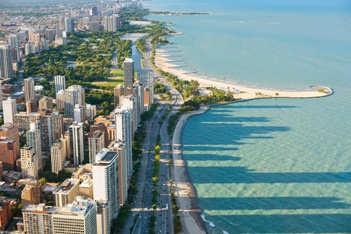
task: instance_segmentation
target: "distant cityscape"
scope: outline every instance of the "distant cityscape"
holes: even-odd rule
[[[120,78],[119,84],[107,89],[87,86],[62,74],[56,74],[47,81],[47,76],[30,76],[26,65],[30,60],[68,45],[73,39],[72,34],[83,32],[87,35],[96,35],[120,32],[122,25],[129,25],[119,14],[122,9],[137,7],[141,4],[133,1],[103,1],[99,3],[89,2],[83,5],[69,5],[69,3],[48,4],[44,7],[4,8],[0,10],[0,75],[1,79],[0,94],[1,123],[0,132],[0,230],[11,233],[111,233],[113,220],[118,216],[120,208],[126,204],[133,171],[134,139],[142,120],[143,114],[153,108],[154,97],[153,88],[154,76],[151,70],[135,70],[131,52],[120,55],[117,50],[110,54],[107,68],[120,75],[108,75],[110,80],[104,79],[106,84],[113,79]],[[108,98],[98,102],[94,95],[104,95]],[[104,101],[112,111],[106,112]],[[87,101],[87,94],[93,102]],[[39,69],[44,64],[38,64]]]

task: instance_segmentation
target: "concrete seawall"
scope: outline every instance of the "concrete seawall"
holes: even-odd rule
[[[177,124],[173,135],[172,146],[173,153],[172,156],[174,165],[173,170],[173,176],[175,192],[176,197],[183,230],[184,233],[188,234],[198,233],[196,234],[206,233],[206,229],[204,224],[200,216],[202,212],[198,205],[196,193],[191,182],[187,172],[186,164],[182,156],[182,131],[187,120],[192,116],[202,114],[206,112],[210,107],[202,107],[201,109],[193,112],[182,115]]]

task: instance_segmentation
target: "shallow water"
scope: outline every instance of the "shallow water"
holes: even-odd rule
[[[184,60],[183,66],[190,71],[197,71],[201,74],[255,86],[273,88],[303,89],[313,84],[328,85],[336,91],[334,96],[318,99],[283,99],[261,100],[216,107],[203,115],[192,118],[185,127],[183,135],[184,156],[189,167],[189,173],[198,194],[200,206],[204,211],[208,220],[214,223],[218,229],[233,233],[351,233],[351,139],[350,135],[351,125],[351,65],[351,2],[346,0],[326,1],[309,0],[281,1],[276,0],[220,1],[209,0],[197,1],[156,0],[151,2],[154,8],[172,10],[207,11],[212,15],[199,16],[153,17],[161,20],[172,22],[175,29],[185,34],[169,39],[174,43],[168,47],[174,60]]]

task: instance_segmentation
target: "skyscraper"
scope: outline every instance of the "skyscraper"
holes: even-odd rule
[[[11,49],[9,45],[0,45],[0,77],[11,78],[13,74],[12,65],[11,53]]]
[[[131,118],[131,114],[129,110],[125,109],[117,108],[115,111],[116,136],[116,141],[119,141],[124,143],[125,144],[126,152],[126,158],[128,167],[128,178],[130,178],[132,174],[133,167],[132,152],[132,139]]]
[[[15,122],[15,116],[17,112],[16,104],[16,100],[9,97],[8,99],[3,101],[3,109],[4,119],[4,123],[9,123],[14,124]]]
[[[26,141],[27,145],[33,148],[38,160],[38,164],[39,168],[43,168],[42,155],[41,136],[40,130],[38,124],[33,122],[33,123],[30,124],[30,130],[26,132]]]
[[[113,146],[113,150],[117,152],[118,152],[119,158],[118,162],[119,176],[118,174],[119,180],[119,196],[120,206],[124,205],[127,199],[128,191],[128,161],[126,157],[126,150],[125,145],[123,142],[117,141]]]
[[[95,118],[96,114],[96,105],[86,104],[85,107],[85,118],[88,120],[93,120]]]
[[[84,88],[78,85],[72,85],[65,90],[65,102],[64,106],[65,112],[65,116],[73,118],[74,116],[74,108],[76,104],[79,104],[83,106],[85,105],[85,92]]]
[[[55,87],[55,94],[56,94],[61,90],[65,90],[66,86],[65,88],[65,76],[58,76],[60,75],[54,77]]]
[[[103,22],[104,30],[110,32],[117,32],[121,25],[121,20],[119,16],[120,15],[115,14],[111,16],[105,16]]]
[[[83,162],[84,158],[84,148],[83,129],[83,123],[78,123],[74,122],[70,127],[70,134],[71,144],[73,151],[73,162],[75,166],[77,166]]]
[[[26,206],[22,209],[24,229],[24,233],[29,234],[36,234],[40,233],[47,234],[53,233],[58,234],[65,234],[69,233],[76,234],[97,234],[96,223],[96,203],[92,200],[77,196],[74,202],[63,207],[57,207],[47,206],[44,204]]]
[[[121,107],[129,110],[130,111],[131,119],[131,127],[132,133],[131,131],[132,137],[137,129],[139,118],[138,113],[138,109],[136,101],[137,100],[135,96],[133,95],[130,95],[126,96],[122,96],[120,99],[120,105]]]
[[[97,130],[95,131],[90,133],[88,140],[89,152],[89,162],[91,163],[95,163],[95,158],[98,153],[105,147],[105,136],[103,132],[99,130]]]
[[[114,89],[114,106],[117,107],[120,103],[120,97],[124,95],[124,87],[121,85],[117,85]]]
[[[118,156],[117,152],[112,152],[105,149],[100,152],[100,153],[96,155],[96,161],[93,165],[93,192],[95,201],[103,202],[107,202],[109,205],[109,210],[110,214],[109,216],[111,220],[117,216],[119,211],[119,193],[118,188],[119,190],[118,181]]]
[[[51,172],[57,174],[62,170],[64,169],[65,150],[63,145],[60,140],[56,140],[52,146],[51,147]]]
[[[133,88],[134,80],[134,63],[133,59],[129,58],[126,58],[123,64],[124,70],[124,83],[125,93],[127,89],[131,89]]]
[[[76,104],[74,108],[74,121],[79,122],[84,122],[85,120],[85,110],[84,106],[80,105],[81,104]]]
[[[56,95],[56,107],[58,111],[63,111],[65,107],[65,91],[63,90],[61,90],[57,92]]]
[[[65,30],[68,34],[73,32],[73,28],[72,19],[69,17],[65,17],[64,22],[64,24]]]
[[[29,146],[24,146],[24,147],[20,149],[21,159],[21,168],[22,174],[24,178],[28,178],[37,179],[38,175],[39,166],[38,163],[38,159],[34,151],[34,148]]]
[[[35,99],[34,82],[35,81],[31,78],[26,78],[28,79],[24,79],[24,91],[25,101],[27,102],[31,101]]]

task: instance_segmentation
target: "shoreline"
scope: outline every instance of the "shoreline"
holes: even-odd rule
[[[211,108],[208,106],[204,106],[199,110],[188,113],[181,116],[179,120],[173,133],[172,142],[173,175],[175,191],[176,198],[179,211],[181,218],[182,228],[184,233],[194,233],[203,234],[208,233],[206,227],[205,222],[202,217],[203,211],[198,204],[198,197],[196,191],[192,182],[189,177],[188,168],[182,154],[182,137],[183,129],[188,119],[196,115],[200,115],[208,111]]]
[[[212,105],[208,106],[203,106],[198,110],[182,115],[179,120],[173,133],[172,144],[173,176],[175,189],[176,201],[179,208],[179,215],[181,219],[183,233],[197,233],[201,234],[209,233],[209,230],[217,230],[216,225],[206,218],[206,214],[199,205],[198,194],[190,178],[187,164],[183,157],[182,149],[183,145],[182,139],[183,131],[185,125],[189,119],[196,115],[200,115],[205,113],[211,109]],[[309,98],[320,98],[329,96],[334,94],[334,90],[328,87],[319,85],[311,86],[309,90],[303,90],[299,91],[256,88],[249,87],[242,85],[225,82],[204,77],[192,72],[186,71],[181,69],[168,58],[168,52],[157,47],[155,58],[155,67],[176,76],[180,79],[189,81],[194,80],[198,81],[201,89],[205,90],[208,87],[213,87],[227,91],[232,91],[236,100],[229,103],[220,103],[213,106],[242,102],[260,99],[283,98],[292,98],[296,99]],[[222,233],[227,233],[226,231],[219,229]]]
[[[195,73],[188,72],[184,70],[180,69],[168,59],[168,54],[164,49],[156,48],[156,54],[155,59],[156,67],[164,71],[172,74],[176,76],[180,79],[189,81],[194,80],[199,82],[200,88],[213,87],[227,91],[233,91],[235,98],[242,100],[249,100],[267,98],[318,98],[330,96],[334,93],[333,89],[326,86],[318,85],[310,86],[310,90],[302,90],[300,91],[272,89],[256,88],[248,87],[243,85],[223,82],[223,81],[205,78]]]

